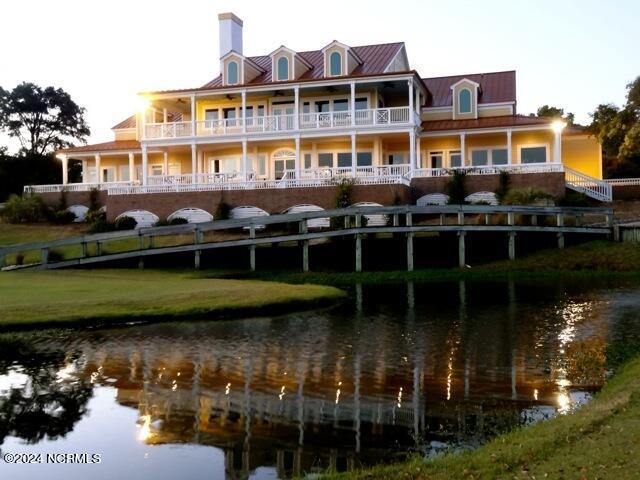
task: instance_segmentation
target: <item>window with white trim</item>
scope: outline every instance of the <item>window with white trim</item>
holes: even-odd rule
[[[342,75],[342,56],[340,52],[332,52],[329,59],[330,69],[330,76],[337,76]]]
[[[526,164],[537,163],[546,163],[548,158],[548,149],[546,145],[538,145],[534,146],[519,146],[520,158],[520,163]]]
[[[277,81],[284,81],[289,80],[289,59],[285,56],[280,56],[277,61]]]
[[[405,154],[403,153],[392,153],[388,155],[388,164],[391,165],[397,165],[404,164],[405,162]]]
[[[455,168],[463,166],[462,165],[462,156],[460,151],[450,151],[449,154],[449,164],[451,168]]]
[[[429,152],[429,168],[441,168],[443,167],[443,163],[444,153],[443,151],[433,151]]]
[[[318,167],[325,168],[332,168],[333,166],[333,154],[331,153],[319,153],[318,156]]]
[[[458,93],[458,113],[463,114],[472,113],[472,96],[471,91],[467,88],[462,88]]]
[[[497,147],[493,148],[479,148],[471,149],[471,165],[474,166],[499,165],[506,165],[508,162],[508,149],[505,147]]]
[[[226,83],[230,85],[238,84],[238,64],[236,61],[232,60],[227,63],[227,74]]]

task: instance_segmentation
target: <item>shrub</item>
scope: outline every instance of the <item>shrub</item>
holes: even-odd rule
[[[502,204],[505,198],[508,194],[510,189],[511,177],[509,172],[505,170],[500,172],[499,179],[499,184],[498,188],[494,192],[498,201],[498,202]]]
[[[66,210],[59,210],[54,212],[51,217],[51,222],[58,224],[70,224],[76,219],[76,215],[71,211],[64,209]]]
[[[19,196],[14,194],[9,197],[1,214],[11,223],[22,223],[42,221],[45,218],[46,208],[41,197],[35,195]]]
[[[99,189],[94,187],[90,190],[89,195],[89,210],[90,212],[94,211],[98,211],[100,208],[99,201]]]
[[[337,185],[338,189],[335,201],[335,208],[347,208],[351,203],[351,198],[354,184],[354,180],[349,178],[342,178]]]
[[[588,198],[584,193],[580,192],[569,192],[562,198],[558,201],[558,205],[563,206],[584,207],[589,206],[589,202]]]
[[[445,188],[446,192],[449,197],[448,204],[465,204],[466,192],[466,179],[467,171],[457,169],[452,171],[452,176]]]
[[[67,193],[65,189],[63,188],[60,192],[59,200],[58,203],[58,207],[56,213],[59,211],[63,211],[67,210],[68,206],[67,199]]]
[[[22,252],[18,252],[16,255],[15,264],[18,265],[22,265],[24,264],[25,254]]]
[[[230,214],[232,206],[227,203],[223,200],[221,200],[216,209],[214,217],[215,220],[227,220],[230,218]]]
[[[542,189],[531,187],[523,190],[512,190],[507,194],[502,203],[508,205],[553,205],[554,201],[554,197]]]
[[[168,224],[171,225],[180,225],[187,224],[189,223],[187,219],[182,217],[176,217],[169,221],[168,220]]]
[[[127,216],[122,216],[115,220],[114,226],[115,230],[132,230],[136,228],[137,224],[137,219]]]
[[[99,216],[94,221],[90,223],[88,230],[89,233],[103,233],[113,231],[115,230],[115,225],[112,223],[106,221],[106,216]]]
[[[89,224],[92,224],[97,221],[102,220],[106,220],[106,212],[105,212],[98,209],[96,210],[89,210],[86,215],[85,218],[85,222]]]

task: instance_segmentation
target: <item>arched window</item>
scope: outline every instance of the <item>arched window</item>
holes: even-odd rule
[[[467,113],[471,113],[472,109],[471,102],[471,91],[467,88],[460,90],[459,95],[458,102],[458,109],[460,114]]]
[[[342,75],[342,55],[338,52],[333,52],[330,56],[330,75],[335,76]]]
[[[237,84],[238,82],[238,63],[235,61],[230,61],[227,66],[227,84]]]
[[[277,81],[284,81],[289,80],[289,62],[287,57],[281,56],[283,57],[278,58],[277,63]]]

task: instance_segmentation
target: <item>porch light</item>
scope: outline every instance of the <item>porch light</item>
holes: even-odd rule
[[[555,133],[561,133],[563,129],[567,126],[566,122],[565,122],[561,120],[554,120],[552,124],[552,128]]]
[[[136,103],[137,101],[136,109],[138,112],[143,113],[148,109],[150,105],[150,101],[148,97],[140,95],[136,97]]]

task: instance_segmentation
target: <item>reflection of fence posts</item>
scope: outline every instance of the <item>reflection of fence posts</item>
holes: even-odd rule
[[[462,205],[440,206],[360,206],[341,209],[312,211],[268,216],[159,227],[151,227],[130,231],[119,231],[88,235],[52,241],[0,247],[0,264],[8,264],[8,255],[36,251],[40,252],[40,263],[20,266],[44,269],[71,267],[127,259],[138,259],[142,268],[146,256],[191,252],[194,256],[194,268],[199,268],[202,251],[221,248],[248,247],[250,269],[256,269],[256,248],[260,245],[294,242],[302,245],[302,270],[309,270],[309,240],[351,237],[355,239],[355,271],[361,271],[363,262],[362,241],[365,235],[372,236],[379,234],[406,234],[407,270],[414,269],[415,235],[422,233],[456,233],[458,237],[458,263],[463,268],[466,263],[466,235],[476,232],[505,232],[508,236],[508,258],[515,259],[515,238],[517,233],[549,233],[557,235],[558,248],[564,248],[566,234],[594,234],[610,236],[613,228],[613,211],[605,208]],[[231,240],[216,240],[204,241],[204,232],[236,231],[249,230],[248,236]],[[103,254],[102,243],[138,239],[133,250]],[[156,247],[155,237],[182,236],[193,233],[193,241],[188,244]],[[77,258],[60,260],[57,254],[52,262],[49,253],[52,248],[80,246],[82,251]],[[256,230],[271,225],[284,225],[298,222],[298,231],[285,233],[272,229],[266,230],[267,234],[256,237]],[[466,215],[502,216],[507,215],[507,225],[501,224],[500,218],[480,224],[465,221]],[[309,220],[345,218],[344,228],[339,221],[329,222],[333,229],[309,229]],[[362,220],[377,215],[392,217],[392,225],[376,226]],[[546,218],[554,215],[556,219],[555,225],[538,224],[538,217]],[[589,216],[604,217],[605,222],[588,223],[584,220]],[[88,243],[96,244],[96,254],[89,256],[87,250]],[[574,217],[575,223],[567,225],[566,217]],[[405,215],[405,224],[400,226],[399,215]],[[454,215],[458,218],[456,224],[446,219]],[[524,220],[516,225],[516,215]]]

